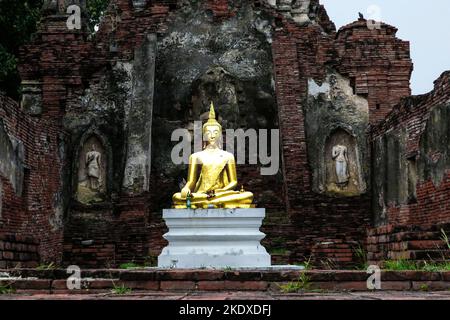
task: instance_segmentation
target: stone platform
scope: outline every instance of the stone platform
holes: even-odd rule
[[[163,218],[170,231],[163,237],[170,242],[158,258],[158,267],[163,268],[175,268],[179,269],[212,267],[219,268],[225,268],[248,267],[252,268],[267,267],[271,266],[271,258],[260,242],[266,235],[259,230],[265,217],[265,209],[169,209],[163,211]]]
[[[367,280],[369,276],[365,271],[343,271],[296,270],[281,268],[277,270],[272,268],[268,269],[184,270],[164,270],[156,268],[125,270],[112,269],[86,270],[81,270],[81,290],[68,290],[67,285],[68,276],[66,269],[46,270],[24,269],[0,270],[0,287],[7,288],[18,294],[76,294],[81,295],[103,293],[110,294],[113,289],[119,287],[129,288],[132,293],[144,292],[160,295],[173,292],[191,293],[198,292],[263,292],[267,295],[276,294],[319,292],[371,292],[367,288]],[[392,271],[382,271],[381,276],[381,289],[375,292],[392,291],[405,291],[409,292],[420,291],[448,291],[450,287],[450,272]],[[292,291],[284,292],[283,288],[292,288]]]
[[[409,291],[405,292],[399,291],[355,292],[319,292],[321,291],[285,294],[272,292],[223,291],[225,292],[188,292],[184,293],[176,292],[132,292],[127,294],[119,295],[111,293],[93,293],[79,294],[57,293],[53,294],[45,293],[23,293],[7,295],[0,295],[0,300],[64,300],[83,301],[110,300],[114,301],[119,300],[156,301],[209,301],[228,301],[232,300],[243,301],[265,301],[264,303],[281,300],[286,301],[298,300],[313,301],[319,300],[332,301],[360,300],[367,301],[388,300],[386,301],[399,300],[450,300],[450,291]],[[315,309],[316,314],[317,316],[317,309]]]

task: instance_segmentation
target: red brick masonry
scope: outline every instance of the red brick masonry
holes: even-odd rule
[[[114,287],[122,285],[135,291],[219,291],[223,290],[232,291],[281,291],[280,286],[290,283],[301,283],[299,279],[303,271],[263,271],[251,270],[241,271],[197,270],[159,270],[155,269],[141,270],[129,270],[103,269],[82,271],[82,290],[71,291],[67,289],[66,283],[68,276],[66,270],[45,270],[39,271],[32,269],[16,269],[2,272],[8,272],[11,277],[23,277],[17,280],[0,279],[0,285],[9,286],[16,289],[18,293],[22,292],[41,293],[81,293],[110,292]],[[433,272],[404,271],[400,272],[381,272],[381,290],[428,290],[437,291],[450,289],[450,272]],[[365,271],[320,271],[314,270],[305,272],[303,278],[309,285],[308,290],[343,291],[367,291],[367,280],[369,276]]]

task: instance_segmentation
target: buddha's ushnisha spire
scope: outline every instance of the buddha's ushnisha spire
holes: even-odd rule
[[[211,104],[210,108],[208,121],[204,124],[203,128],[205,129],[207,126],[211,126],[215,125],[219,127],[221,132],[222,128],[222,127],[220,124],[216,119],[216,114],[214,109],[214,105],[212,101]]]
[[[213,119],[216,120],[215,110],[214,109],[214,105],[212,101],[211,102],[210,111],[209,115],[209,119]]]

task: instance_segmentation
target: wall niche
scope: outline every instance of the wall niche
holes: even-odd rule
[[[445,180],[446,174],[450,167],[450,159],[449,155],[450,145],[450,127],[449,123],[450,119],[450,104],[435,106],[430,112],[425,129],[420,138],[418,165],[418,177],[420,182],[431,180],[436,187],[439,187]]]
[[[326,79],[319,83],[312,79],[308,79],[308,97],[304,106],[306,136],[308,152],[308,160],[312,173],[312,188],[314,192],[332,197],[351,197],[363,195],[367,192],[367,186],[370,182],[370,153],[367,142],[367,131],[369,124],[369,111],[368,102],[365,98],[355,94],[351,85],[351,80],[341,75],[333,69],[329,69]]]
[[[351,196],[358,195],[366,190],[361,177],[361,168],[359,158],[359,154],[355,138],[344,129],[338,128],[332,132],[326,140],[324,152],[325,176],[325,187],[326,193],[339,196]]]
[[[78,202],[87,205],[103,202],[107,200],[108,184],[108,159],[110,158],[109,153],[102,138],[96,134],[89,134],[80,144],[80,148],[78,152],[78,156],[75,158],[77,162],[77,167],[75,172],[77,172],[75,181],[76,185],[76,192],[75,197]]]

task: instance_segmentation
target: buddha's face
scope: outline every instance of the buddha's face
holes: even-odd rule
[[[206,126],[203,133],[204,137],[204,139],[208,144],[209,145],[217,145],[217,140],[218,142],[221,133],[220,128],[217,126],[213,125],[211,126]]]

